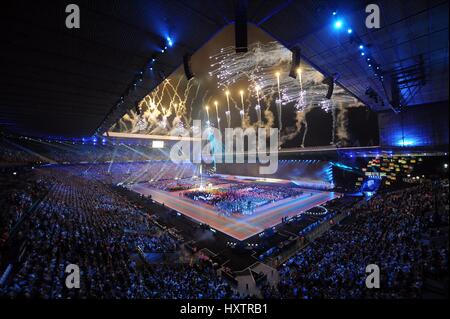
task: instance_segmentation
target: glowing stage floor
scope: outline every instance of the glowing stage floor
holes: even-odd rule
[[[302,211],[307,211],[312,208],[323,204],[335,198],[341,195],[333,192],[310,190],[304,189],[304,194],[297,197],[292,197],[277,201],[257,208],[251,215],[233,216],[224,216],[218,213],[216,209],[212,206],[192,200],[179,194],[179,192],[170,192],[152,188],[149,183],[128,186],[128,188],[143,195],[151,195],[153,200],[197,221],[208,225],[212,228],[228,235],[238,240],[243,241],[267,229],[280,224],[283,217],[288,217],[295,216]]]

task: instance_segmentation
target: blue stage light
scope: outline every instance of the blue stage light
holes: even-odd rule
[[[341,20],[337,20],[334,24],[334,28],[337,29],[341,29],[343,25],[343,21]]]
[[[412,146],[416,145],[416,142],[412,139],[405,139],[407,138],[403,139],[403,138],[399,140],[397,144],[399,146],[405,147],[406,146]]]
[[[172,41],[171,37],[167,37],[166,39],[167,41],[167,45],[170,47],[174,46],[173,45],[173,39]]]
[[[353,32],[352,29],[348,29],[347,31],[349,35],[350,34]]]
[[[359,49],[362,49],[360,50],[364,49],[364,47],[361,43],[361,45],[359,45]]]
[[[364,56],[366,54],[363,52],[361,52],[361,56]]]

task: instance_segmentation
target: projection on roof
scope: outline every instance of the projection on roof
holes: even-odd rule
[[[177,135],[181,128],[192,130],[193,120],[201,120],[204,125],[209,125],[223,130],[227,127],[276,127],[281,129],[281,146],[299,147],[335,144],[345,145],[348,138],[348,109],[361,106],[358,100],[336,84],[331,99],[326,99],[328,85],[322,83],[324,76],[302,59],[297,78],[289,77],[292,57],[292,52],[257,27],[249,26],[249,49],[247,53],[235,53],[234,45],[234,26],[230,25],[223,30],[201,48],[192,56],[191,63],[194,78],[187,80],[182,65],[139,103],[140,115],[132,108],[111,129],[112,132],[160,135],[172,134]],[[319,142],[315,142],[308,130],[309,125],[318,125],[321,131],[327,138]],[[323,124],[320,117],[314,116],[314,123],[310,123],[308,114],[313,111],[323,113]],[[277,103],[281,98],[281,105]]]

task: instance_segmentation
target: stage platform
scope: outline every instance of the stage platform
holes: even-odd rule
[[[302,195],[294,197],[290,197],[258,207],[251,215],[234,215],[226,216],[222,214],[213,206],[189,199],[178,192],[173,192],[152,188],[150,183],[141,183],[127,186],[130,190],[146,196],[151,195],[153,200],[186,216],[200,223],[206,224],[213,229],[226,234],[240,241],[243,241],[281,223],[283,217],[288,217],[295,216],[301,212],[323,204],[335,198],[340,196],[340,194],[333,192],[305,189]]]

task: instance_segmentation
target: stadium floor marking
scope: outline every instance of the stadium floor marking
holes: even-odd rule
[[[155,201],[162,203],[166,206],[188,216],[197,221],[207,224],[216,229],[220,230],[232,226],[245,229],[246,232],[257,233],[259,229],[236,220],[225,216],[219,216],[216,211],[200,205],[190,200],[173,196],[165,191],[157,190],[139,185],[133,185],[131,189],[145,195],[150,194]]]
[[[213,228],[241,241],[249,238],[261,232],[265,229],[278,225],[281,221],[281,217],[289,217],[297,215],[301,211],[305,211],[329,201],[339,196],[335,193],[322,191],[319,192],[315,191],[313,196],[302,196],[294,198],[288,198],[277,202],[271,203],[269,207],[263,206],[255,211],[255,214],[241,219],[219,215],[216,210],[197,203],[192,200],[175,195],[168,192],[151,188],[147,186],[137,184],[130,186],[130,189],[141,194],[147,195],[151,195],[152,199],[197,221],[208,225]]]

